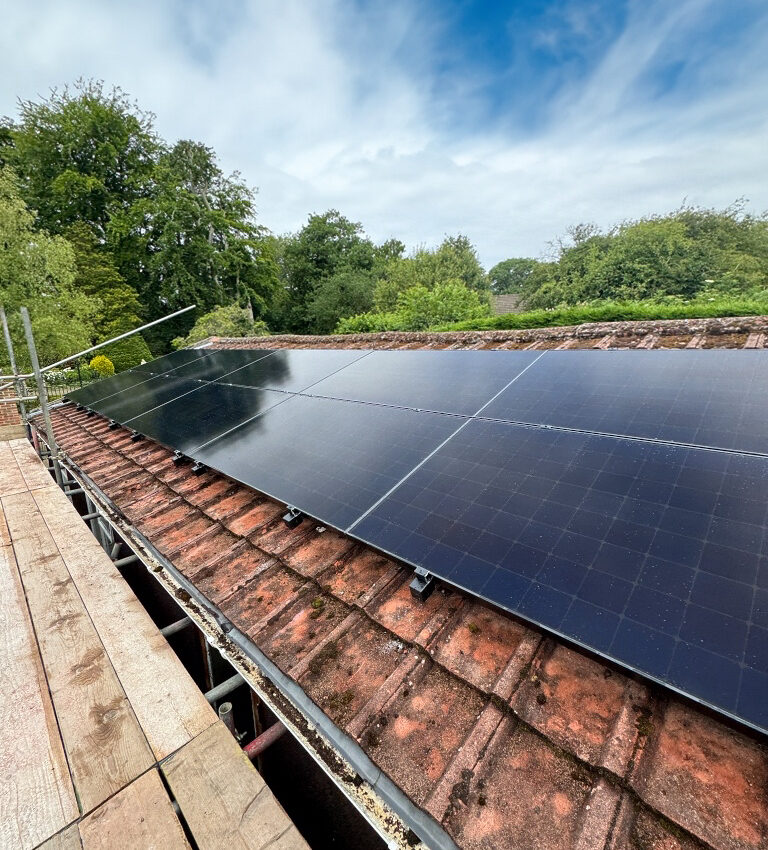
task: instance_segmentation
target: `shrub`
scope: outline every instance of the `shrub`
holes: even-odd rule
[[[89,367],[97,373],[102,378],[110,376],[115,374],[115,368],[111,360],[107,357],[103,355],[96,355],[90,362]]]

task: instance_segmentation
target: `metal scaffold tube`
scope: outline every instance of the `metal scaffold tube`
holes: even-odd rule
[[[8,354],[13,380],[0,387],[0,391],[14,384],[18,398],[22,421],[26,424],[27,416],[25,402],[28,399],[23,377],[19,375],[16,362],[14,349],[5,311],[3,306],[0,304],[0,322],[2,323],[3,333]]]
[[[62,359],[43,368],[41,371],[46,372],[61,366],[99,349],[112,344],[161,323],[186,313],[191,310],[196,309],[194,304],[129,331]]]
[[[41,409],[48,437],[48,443],[51,453],[56,481],[61,487],[63,482],[61,470],[59,463],[59,452],[53,429],[48,402],[47,391],[43,375],[40,368],[37,351],[31,325],[29,313],[26,307],[21,307],[21,315],[34,376],[36,380]]]

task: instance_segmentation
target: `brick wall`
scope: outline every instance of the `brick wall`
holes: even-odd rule
[[[2,403],[0,406],[0,426],[17,425],[21,425],[21,419],[18,410],[17,405],[12,403]],[[16,397],[16,393],[15,388],[11,387],[4,390],[0,390],[0,397],[11,398]]]

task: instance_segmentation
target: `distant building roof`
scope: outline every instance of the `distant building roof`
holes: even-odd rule
[[[520,296],[516,294],[493,295],[493,311],[495,315],[520,312]]]

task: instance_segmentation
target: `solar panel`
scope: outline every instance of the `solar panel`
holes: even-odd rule
[[[755,452],[768,452],[768,360],[757,351],[739,350],[714,351],[676,350],[650,351],[550,351],[484,410],[484,416],[528,423],[551,425],[615,434]]]
[[[212,381],[235,372],[244,367],[273,354],[272,350],[210,350],[204,357],[192,359],[174,367],[173,376],[197,380]],[[166,358],[161,358],[146,365],[154,374],[162,374],[168,371],[165,363],[159,363]]]
[[[171,375],[162,375],[147,379],[133,385],[122,392],[112,394],[89,405],[102,415],[123,424],[139,415],[183,396],[188,396],[207,385],[198,381],[176,378]],[[194,405],[194,399],[189,398],[186,403]]]
[[[303,350],[277,350],[270,357],[260,359],[221,379],[221,381],[242,386],[269,388],[286,392],[301,392],[334,373],[367,356],[370,352],[363,350]]]
[[[190,456],[227,475],[259,490],[339,528],[346,528],[369,506],[383,495],[452,433],[457,428],[454,418],[439,414],[419,413],[408,409],[386,408],[304,396],[293,396],[250,423],[205,446],[192,450]]]
[[[208,354],[192,349],[184,349],[137,366],[130,370],[94,382],[69,393],[68,397],[74,401],[85,406],[91,406],[110,396],[130,390],[142,383],[164,374],[177,374],[177,370],[185,365],[199,360]]]
[[[542,355],[539,351],[475,351],[469,358],[466,351],[415,351],[375,351],[315,385],[310,392],[316,395],[466,415],[473,415],[493,396]]]
[[[133,368],[131,372],[149,372],[153,374],[162,374],[169,371],[177,369],[181,366],[209,356],[214,352],[210,349],[182,349],[139,365]]]
[[[473,419],[349,531],[372,545],[638,671],[758,725],[768,725],[768,701],[753,699],[758,681],[768,685],[768,651],[765,602],[768,591],[768,459]],[[763,606],[756,614],[752,604],[759,594]]]
[[[768,729],[768,405],[762,391],[768,372],[768,358],[763,351],[562,352],[406,351],[216,351],[153,361],[156,377],[144,367],[73,393],[74,399],[115,420],[384,551],[757,728]]]
[[[172,399],[124,421],[126,426],[190,457],[196,448],[259,416],[272,407],[286,401],[290,396],[274,391],[214,384],[197,384],[192,395],[184,395]]]
[[[143,383],[156,377],[151,374],[131,370],[88,384],[81,388],[68,394],[69,399],[85,406],[100,410],[96,405],[103,399],[124,393]]]

